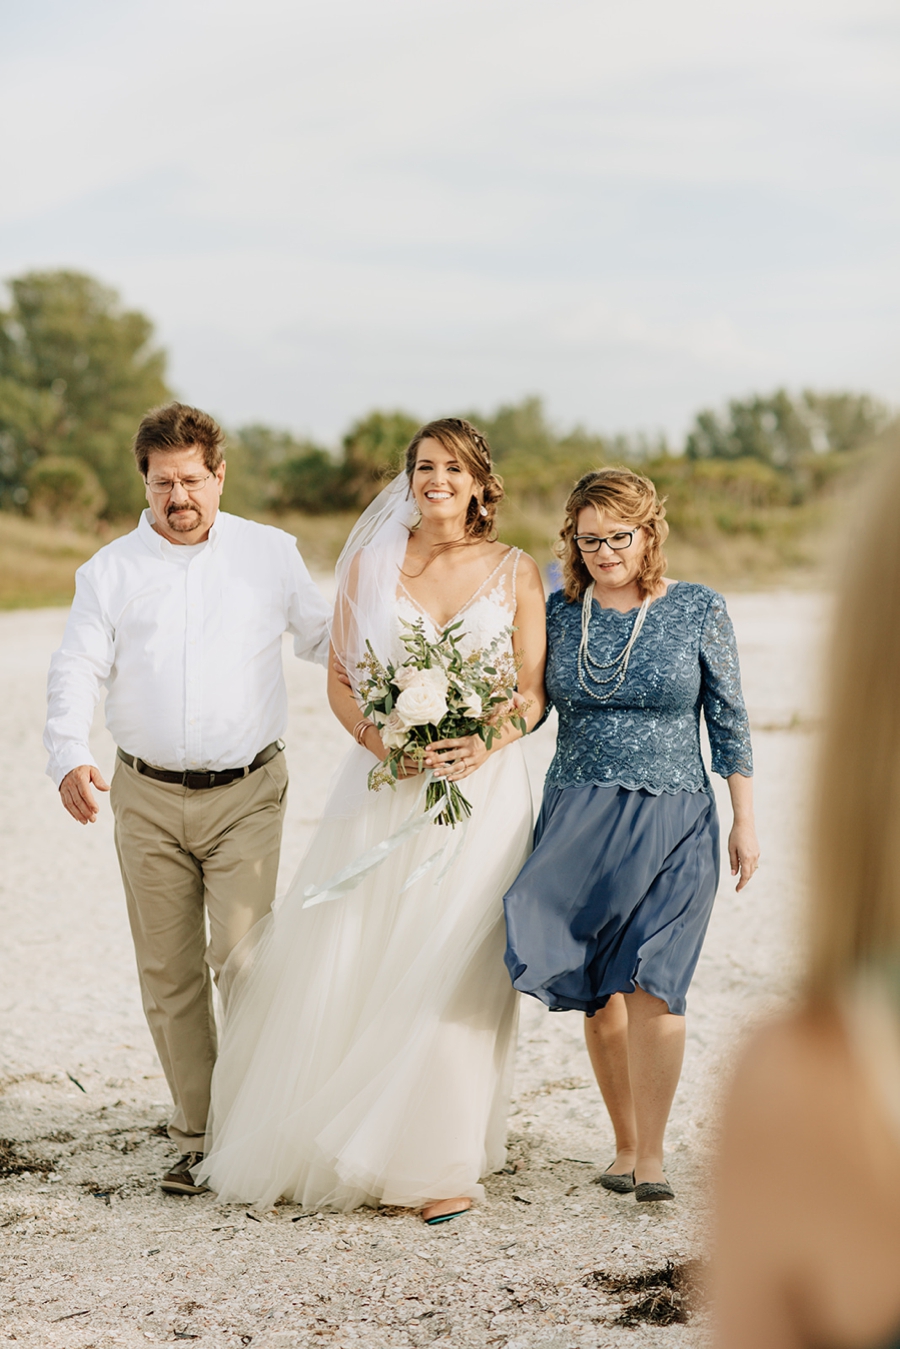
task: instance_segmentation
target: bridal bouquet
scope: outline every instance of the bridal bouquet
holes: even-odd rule
[[[430,743],[478,734],[489,750],[506,724],[513,724],[525,734],[527,724],[512,703],[518,665],[507,646],[509,628],[485,647],[465,655],[459,645],[462,620],[446,628],[437,641],[428,641],[421,619],[413,623],[402,622],[407,631],[400,636],[409,657],[398,666],[381,663],[368,643],[366,654],[358,664],[364,675],[359,687],[365,715],[373,719],[389,752],[387,758],[370,771],[368,781],[371,791],[389,785],[394,788],[405,756],[417,761],[420,768]],[[471,805],[454,782],[438,778],[427,784],[425,810],[443,803],[435,821],[453,826],[471,814]]]

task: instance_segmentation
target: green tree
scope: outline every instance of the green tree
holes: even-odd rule
[[[470,419],[488,438],[495,461],[501,468],[505,460],[514,459],[520,462],[530,459],[541,461],[554,457],[560,440],[547,419],[542,399],[536,396],[529,396],[517,404],[503,404],[492,416],[483,416],[477,413],[470,414]]]
[[[371,502],[385,484],[386,480],[402,467],[405,449],[421,423],[402,411],[385,412],[376,410],[352,425],[342,441],[342,479],[344,498],[348,506],[362,509]]]
[[[565,500],[573,484],[584,472],[610,462],[609,446],[602,437],[591,434],[579,427],[561,436],[548,420],[541,398],[529,396],[520,403],[501,406],[493,416],[471,415],[471,419],[487,436],[508,497],[519,504],[534,508],[550,505],[557,507]]]
[[[46,455],[37,460],[28,473],[26,480],[29,496],[29,511],[36,518],[53,522],[62,522],[88,529],[95,521],[106,503],[105,494],[95,474],[82,460],[69,456]]]
[[[48,456],[78,460],[93,473],[106,497],[105,514],[113,518],[141,508],[143,493],[129,446],[139,419],[150,406],[167,401],[172,396],[165,382],[165,353],[153,345],[153,324],[144,314],[124,308],[117,293],[90,276],[72,271],[31,272],[9,282],[10,306],[0,312],[0,505],[26,506],[29,498],[28,475],[38,461]]]
[[[282,508],[295,509],[311,515],[326,514],[343,509],[347,505],[343,468],[327,450],[311,445],[304,452],[284,460],[276,469],[276,483],[279,490],[277,505]]]
[[[698,414],[685,443],[685,455],[692,460],[717,459],[757,459],[784,470],[802,469],[813,454],[850,452],[871,440],[889,420],[888,409],[869,396],[846,393],[819,395],[807,390],[795,400],[782,388],[771,395],[731,401],[725,414],[707,409]]]
[[[288,466],[310,454],[323,455],[332,463],[331,457],[319,447],[286,431],[258,423],[243,426],[233,434],[229,434],[226,455],[228,466],[224,502],[226,509],[234,509],[243,513],[291,508],[304,509],[302,505],[285,495],[286,483],[292,478]],[[317,503],[313,509],[317,513],[323,508]]]

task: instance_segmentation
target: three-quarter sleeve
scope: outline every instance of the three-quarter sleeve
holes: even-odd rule
[[[748,777],[754,774],[748,717],[742,693],[738,653],[733,627],[722,596],[714,593],[704,618],[700,640],[701,698],[710,741],[713,771],[725,778],[736,772]]]

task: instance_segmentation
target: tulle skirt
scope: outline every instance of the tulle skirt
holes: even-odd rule
[[[342,1209],[383,1203],[417,1207],[432,1199],[482,1195],[479,1177],[503,1165],[518,1003],[502,961],[505,943],[502,897],[530,851],[532,807],[522,747],[515,743],[499,752],[461,785],[474,810],[458,853],[459,831],[432,824],[404,843],[349,894],[312,908],[302,908],[305,889],[319,884],[400,828],[422,791],[415,779],[364,797],[356,813],[342,818],[339,799],[373,763],[365,751],[352,749],[323,821],[283,901],[232,954],[221,978],[227,1006],[212,1090],[211,1149],[198,1173],[223,1200],[268,1206],[280,1197],[308,1207]],[[401,893],[404,881],[443,844],[444,858]]]

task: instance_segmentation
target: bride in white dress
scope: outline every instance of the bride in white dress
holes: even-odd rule
[[[211,1150],[195,1174],[224,1200],[270,1205],[280,1197],[307,1207],[342,1209],[381,1204],[422,1208],[426,1222],[442,1221],[463,1211],[483,1193],[478,1178],[503,1166],[518,1004],[503,963],[505,939],[501,900],[531,849],[532,799],[518,730],[507,726],[489,754],[479,736],[436,744],[427,764],[437,774],[461,782],[473,809],[466,831],[429,823],[411,833],[423,810],[424,778],[415,774],[377,793],[367,791],[366,774],[386,754],[375,725],[364,722],[355,694],[331,668],[328,697],[335,715],[357,740],[335,775],[318,831],[286,896],[229,959],[220,982],[226,1011],[212,1089]],[[407,450],[406,470],[372,503],[355,528],[339,562],[333,645],[355,686],[356,663],[368,639],[381,659],[404,659],[400,620],[423,622],[429,637],[460,620],[463,646],[474,650],[507,631],[520,661],[519,691],[529,703],[525,718],[532,728],[543,712],[544,600],[540,574],[531,558],[490,538],[502,487],[493,472],[487,442],[467,421],[448,418],[421,428]],[[363,877],[341,882],[340,873],[365,858]],[[439,848],[443,856],[416,876]]]

